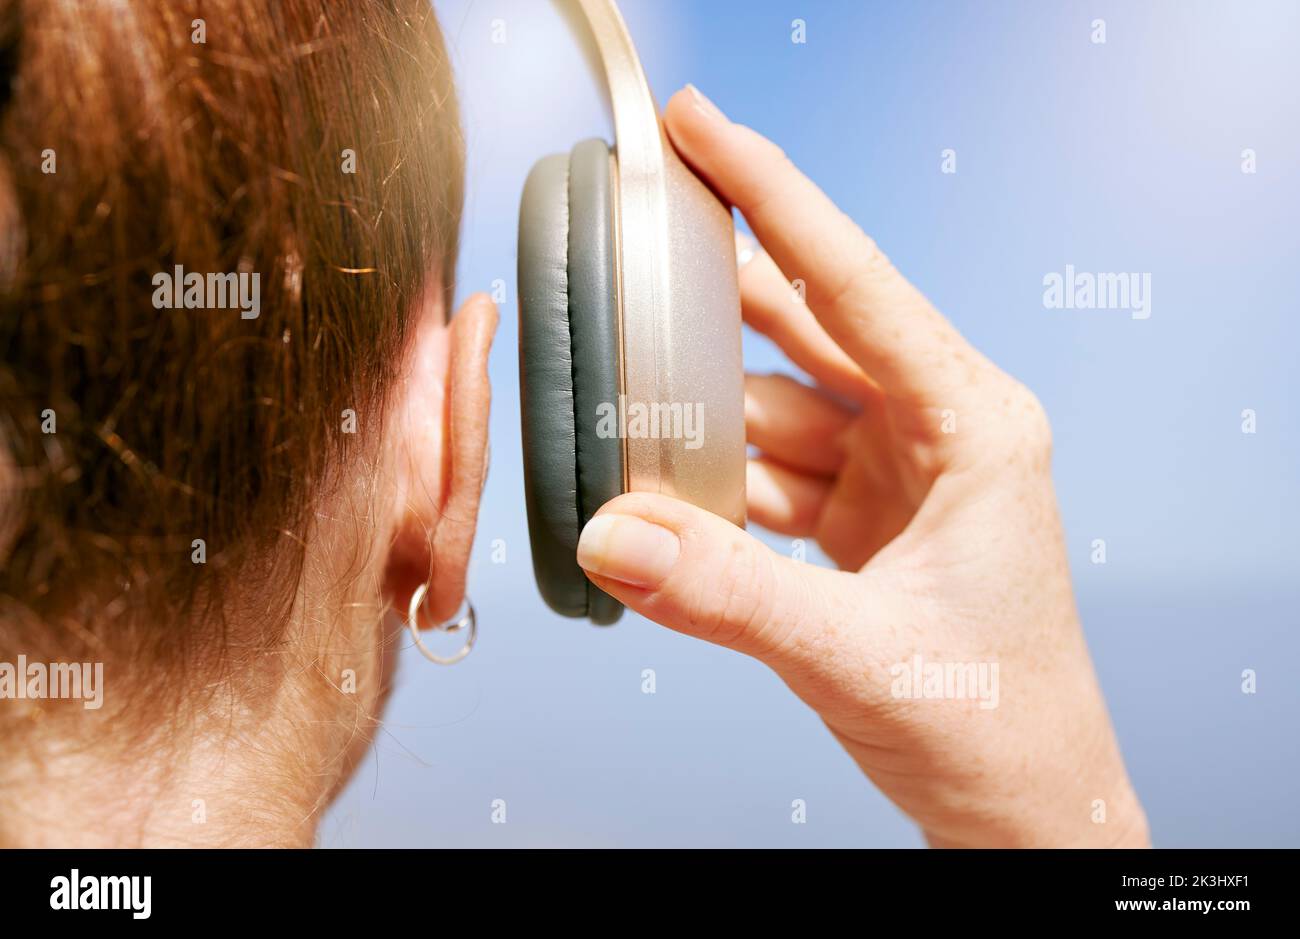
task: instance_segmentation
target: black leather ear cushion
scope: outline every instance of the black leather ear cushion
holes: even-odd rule
[[[616,433],[619,386],[619,337],[613,227],[613,192],[610,151],[602,139],[590,139],[576,144],[569,157],[568,297],[572,349],[579,531],[603,504],[623,492],[623,442]],[[588,581],[588,618],[600,625],[611,624],[620,617],[623,606]]]
[[[519,271],[521,406],[525,488],[534,571],[542,597],[552,609],[569,616],[588,616],[596,623],[614,623],[622,606],[590,583],[576,562],[576,543],[581,530],[600,505],[621,492],[623,475],[621,439],[605,433],[611,421],[600,422],[603,409],[618,406],[618,334],[612,229],[612,192],[609,151],[602,140],[588,140],[577,145],[569,156],[556,155],[542,159],[531,172],[525,186],[520,216]]]

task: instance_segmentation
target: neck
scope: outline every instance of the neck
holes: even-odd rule
[[[185,752],[149,744],[124,748],[28,736],[9,749],[0,783],[0,847],[104,848],[109,847],[307,847],[313,844],[319,815],[327,800],[333,781],[323,779],[296,753],[281,761],[268,751],[265,743],[230,734],[227,726],[220,735],[199,735]]]
[[[96,704],[34,697],[0,699],[0,847],[312,846],[321,814],[366,752],[389,688],[400,621],[381,614],[378,562],[349,569],[344,588],[338,571],[320,559],[343,555],[355,566],[356,558],[338,549],[342,536],[325,532],[318,553],[308,557],[295,608],[285,629],[266,642],[261,635],[263,612],[245,615],[236,602],[229,620],[247,626],[237,637],[222,633],[225,653],[210,663],[199,659],[147,668],[134,658],[106,656]],[[360,508],[338,512],[340,533],[353,532]]]
[[[218,682],[219,691],[175,712],[156,696],[113,694],[102,709],[41,710],[41,702],[0,701],[0,799],[0,847],[311,847],[321,814],[365,753],[382,707],[393,656],[375,655],[380,644],[372,638],[351,646],[336,638],[339,652],[258,656],[263,671],[251,682],[266,689],[259,695]],[[138,727],[143,713],[154,716],[156,724],[128,735],[123,729]],[[192,674],[184,682],[199,683]]]

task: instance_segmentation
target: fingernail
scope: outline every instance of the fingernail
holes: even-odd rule
[[[743,268],[753,260],[761,249],[756,239],[747,233],[737,230],[734,236],[738,270]]]
[[[746,464],[746,492],[751,503],[771,506],[786,514],[793,515],[795,510],[789,493],[776,484],[771,475],[758,464],[751,461]]]
[[[691,95],[695,108],[706,117],[726,121],[726,116],[720,109],[693,84],[687,84],[687,88]]]
[[[656,586],[666,578],[677,561],[680,551],[680,541],[674,532],[634,516],[603,513],[593,518],[582,531],[577,549],[577,559],[580,566],[588,572],[642,588]]]

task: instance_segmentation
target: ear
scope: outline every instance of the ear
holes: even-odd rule
[[[454,616],[465,596],[466,575],[487,468],[490,391],[487,362],[497,323],[497,310],[487,294],[476,294],[468,298],[449,324],[443,322],[441,293],[433,290],[421,303],[411,361],[394,404],[391,441],[398,448],[396,521],[384,575],[385,598],[404,617],[412,594],[422,582],[430,584],[421,611],[421,624],[428,628]]]

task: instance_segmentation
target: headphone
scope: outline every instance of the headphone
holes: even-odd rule
[[[530,171],[521,200],[518,251],[519,345],[524,481],[534,573],[542,598],[555,612],[609,626],[621,616],[623,606],[589,581],[575,559],[580,530],[606,501],[628,491],[662,492],[683,499],[743,526],[745,521],[745,445],[740,303],[731,210],[680,161],[668,138],[631,38],[613,0],[576,0],[603,63],[614,119],[616,146],[594,138],[580,142],[568,153],[544,157]]]

